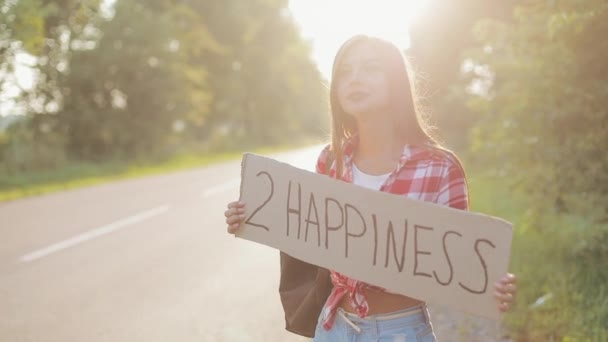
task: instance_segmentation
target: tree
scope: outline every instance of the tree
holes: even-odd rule
[[[32,35],[15,34],[18,21],[11,21],[11,30],[0,43],[25,50],[35,58],[36,84],[24,97],[34,142],[42,131],[36,127],[45,126],[45,135],[57,133],[71,158],[103,160],[111,158],[146,157],[183,150],[185,146],[207,143],[216,147],[238,147],[285,142],[309,134],[318,134],[326,111],[326,93],[319,73],[310,57],[310,48],[301,38],[287,10],[286,0],[231,0],[222,2],[153,0],[117,0],[109,11],[100,7],[101,0],[23,0],[0,8],[2,17],[11,18],[10,11],[32,15],[26,22],[37,28]]]
[[[481,72],[472,69],[468,78],[485,86],[469,98],[469,107],[478,119],[474,132],[474,153],[483,157],[487,166],[494,165],[494,169],[523,189],[529,201],[527,218],[514,237],[514,243],[529,247],[518,249],[517,269],[524,270],[527,286],[518,297],[527,299],[508,320],[519,340],[605,340],[608,332],[604,323],[608,317],[608,310],[605,304],[608,275],[607,269],[603,266],[608,258],[608,160],[605,147],[608,143],[608,56],[608,43],[602,38],[608,30],[608,3],[602,0],[537,2],[518,7],[514,22],[483,21],[476,29],[480,47],[469,56]],[[548,292],[555,298],[541,309],[530,309],[535,299]]]
[[[206,69],[189,66],[187,51],[183,50],[180,40],[183,33],[176,27],[184,14],[182,7],[159,1],[121,1],[116,3],[114,17],[98,25],[99,39],[91,36],[92,48],[84,48],[73,52],[67,76],[61,86],[70,90],[65,96],[63,108],[59,116],[69,140],[69,150],[82,158],[117,156],[144,156],[166,147],[175,127],[187,124],[194,117],[204,117],[208,112],[208,105],[211,95],[206,83]]]
[[[209,118],[209,128],[224,127],[232,140],[261,144],[274,143],[300,136],[305,132],[318,134],[325,126],[323,122],[327,112],[327,92],[321,81],[321,76],[310,56],[310,48],[301,38],[287,10],[288,1],[282,0],[258,0],[254,1],[231,0],[222,2],[207,2],[193,1],[189,4],[199,16],[215,41],[221,42],[221,47],[200,51],[192,61],[210,70],[209,79],[216,92],[212,106],[212,114]],[[202,135],[210,135],[210,130],[201,130]]]
[[[608,69],[603,62],[608,58],[608,45],[600,38],[608,27],[608,3],[598,1],[557,1],[553,7],[542,4],[519,8],[514,25],[489,21],[481,23],[477,31],[483,47],[472,57],[478,65],[485,65],[492,72],[484,76],[490,85],[486,93],[474,98],[472,109],[481,117],[477,137],[477,149],[490,149],[492,155],[498,155],[511,162],[504,166],[509,173],[518,175],[549,203],[559,209],[607,218],[607,208],[600,204],[608,201],[608,159],[602,148],[608,141],[607,79]]]
[[[23,0],[15,2],[4,2],[0,7],[0,99],[4,101],[20,101],[17,99],[11,99],[7,98],[1,93],[11,88],[20,87],[20,82],[16,79],[15,70],[18,62],[16,57],[20,53],[26,53],[37,54],[41,52],[44,39],[44,21],[45,13],[41,0]],[[22,89],[20,95],[24,95],[27,91]]]
[[[411,46],[408,50],[408,55],[411,59],[419,80],[419,88],[424,105],[432,112],[431,116],[439,127],[440,135],[446,139],[451,145],[465,149],[468,144],[468,132],[475,120],[467,108],[465,103],[466,95],[461,87],[462,67],[466,61],[465,52],[476,45],[472,30],[477,21],[486,18],[497,18],[503,20],[510,20],[512,11],[517,0],[488,1],[484,0],[465,0],[461,1],[431,1],[426,10],[413,23],[410,29],[411,41]]]

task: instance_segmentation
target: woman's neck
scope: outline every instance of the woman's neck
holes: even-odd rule
[[[393,126],[390,120],[368,120],[370,121],[358,125],[358,137],[359,141],[355,156],[355,161],[361,170],[373,173],[383,172],[387,172],[387,168],[393,168],[399,160],[403,150],[404,142],[402,138],[397,135]]]

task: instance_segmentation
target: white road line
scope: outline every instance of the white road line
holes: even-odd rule
[[[164,213],[169,209],[169,205],[163,205],[153,209],[147,210],[123,219],[100,227],[57,243],[51,245],[23,256],[19,259],[23,262],[29,262],[60,251],[77,245],[87,241],[107,234],[130,225]]]
[[[218,185],[210,188],[201,193],[201,197],[204,198],[209,197],[216,194],[231,190],[240,186],[240,178],[237,178]]]

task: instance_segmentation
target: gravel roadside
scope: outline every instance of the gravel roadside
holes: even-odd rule
[[[506,335],[504,330],[499,322],[489,319],[463,313],[443,307],[429,305],[429,311],[436,337],[438,342],[513,342]]]

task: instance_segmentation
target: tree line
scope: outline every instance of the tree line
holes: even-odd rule
[[[300,35],[287,9],[288,0],[171,1],[167,0],[81,1],[20,0],[4,2],[0,10],[0,73],[5,75],[15,70],[20,54],[34,56],[35,83],[31,89],[24,89],[17,101],[26,118],[3,134],[0,149],[4,166],[17,172],[57,166],[67,160],[98,160],[141,157],[156,153],[173,153],[188,146],[205,144],[217,148],[256,146],[283,142],[306,135],[317,135],[324,130],[327,106],[324,86],[320,74],[310,56],[310,46]]]

